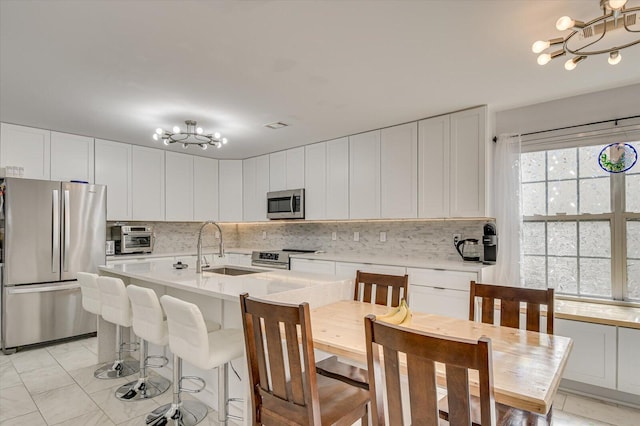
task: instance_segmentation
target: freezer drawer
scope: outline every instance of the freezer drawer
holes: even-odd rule
[[[9,287],[3,287],[2,349],[10,348],[55,340],[95,332],[97,323],[96,316],[85,311],[82,307],[80,287],[76,281]]]

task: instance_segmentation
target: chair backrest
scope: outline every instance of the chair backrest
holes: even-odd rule
[[[540,332],[540,306],[545,304],[547,308],[546,321],[546,334],[553,334],[554,324],[554,289],[531,289],[519,287],[511,287],[477,283],[471,280],[470,287],[470,301],[469,320],[475,320],[476,297],[481,298],[481,322],[494,324],[495,299],[500,300],[500,325],[515,328],[520,328],[520,322],[521,302],[526,304],[526,330]]]
[[[126,290],[124,282],[120,278],[102,276],[98,276],[96,280],[100,294],[101,302],[101,315],[103,319],[109,322],[129,328],[132,324],[132,314],[130,302]]]
[[[172,352],[181,358],[202,369],[206,369],[210,368],[208,359],[210,354],[208,333],[204,318],[200,310],[197,305],[166,295],[160,297],[160,302],[165,311],[167,318],[169,337],[169,345]]]
[[[356,274],[354,293],[354,300],[359,300],[365,302],[394,307],[398,306],[402,298],[407,298],[408,284],[408,275],[401,276],[381,274],[368,273],[358,270]],[[375,299],[372,303],[372,298],[374,286],[375,286]],[[391,290],[390,301],[389,298],[389,290]]]
[[[374,315],[368,315],[365,319],[365,327],[367,358],[373,425],[385,425],[384,399],[385,391],[382,387],[386,384],[389,425],[401,425],[408,424],[434,426],[439,424],[438,394],[436,387],[436,362],[445,364],[449,414],[450,425],[471,425],[472,406],[470,402],[469,377],[469,369],[478,371],[481,425],[495,425],[495,405],[492,372],[491,340],[485,337],[476,340],[460,340],[440,335],[435,335],[411,330],[376,320]],[[405,354],[408,378],[408,389],[403,389],[400,377],[401,354]],[[402,404],[402,392],[408,392],[409,410],[411,421],[405,422]],[[381,361],[380,350],[383,349],[383,357]]]
[[[247,293],[240,295],[250,384],[255,424],[284,424],[283,419],[288,419],[295,424],[321,425],[321,420],[310,319],[309,307],[307,303],[295,305],[264,301],[249,297]],[[298,339],[299,331],[301,336],[300,345]],[[286,349],[286,357],[283,351],[283,345]]]
[[[168,334],[167,325],[164,319],[164,314],[158,298],[155,292],[148,288],[141,287],[134,285],[128,285],[126,289],[131,304],[133,316],[132,323],[133,329],[136,335],[154,344],[163,346],[167,344],[168,340]]]
[[[96,274],[84,272],[77,272],[77,278],[80,285],[82,297],[82,305],[85,310],[96,315],[101,315],[101,300],[97,282],[98,275]]]

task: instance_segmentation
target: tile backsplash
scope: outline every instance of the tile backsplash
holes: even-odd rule
[[[392,221],[296,222],[280,222],[221,224],[226,247],[239,247],[259,250],[289,248],[315,250],[322,250],[329,253],[357,255],[377,255],[389,253],[395,256],[422,257],[426,259],[457,260],[459,257],[453,245],[453,234],[461,234],[462,238],[482,238],[483,226],[489,219],[479,220],[408,220]],[[156,238],[154,253],[196,252],[197,236],[201,223],[183,222],[144,222],[153,225]],[[204,232],[203,247],[217,251],[217,241],[214,237],[215,227],[209,227]],[[359,233],[359,241],[354,241],[354,232]],[[386,241],[380,242],[381,233],[385,233]],[[337,239],[331,239],[334,232]]]

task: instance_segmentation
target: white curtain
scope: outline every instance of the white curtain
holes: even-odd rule
[[[522,234],[521,172],[520,165],[521,141],[520,135],[504,134],[498,137],[495,155],[494,172],[494,196],[498,242],[498,249],[496,261],[496,273],[495,280],[497,284],[516,286],[523,286],[523,280],[521,273],[521,267],[523,263],[523,258],[521,250]]]

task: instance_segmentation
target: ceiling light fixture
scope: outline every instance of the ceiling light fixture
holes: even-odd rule
[[[152,137],[156,141],[163,140],[163,143],[167,146],[174,143],[178,143],[182,144],[183,148],[187,149],[189,145],[198,145],[202,150],[206,150],[209,146],[213,146],[219,148],[224,144],[228,143],[227,138],[222,138],[220,133],[216,132],[212,134],[204,134],[204,130],[200,127],[196,127],[197,122],[193,120],[186,120],[185,123],[187,127],[185,131],[182,131],[179,126],[174,126],[171,132],[158,127]]]
[[[274,122],[272,123],[268,123],[263,126],[271,129],[278,129],[289,126],[288,124],[281,122]]]
[[[600,0],[600,6],[604,14],[585,23],[564,15],[556,21],[556,28],[560,31],[571,30],[569,36],[537,41],[532,46],[532,51],[538,55],[537,63],[543,66],[556,57],[568,54],[574,55],[574,57],[565,62],[565,70],[574,70],[578,63],[585,60],[589,56],[604,54],[609,54],[608,62],[612,65],[618,64],[621,60],[620,50],[640,43],[640,6],[626,8],[627,0]],[[543,51],[552,46],[561,46],[561,48],[551,53]]]

